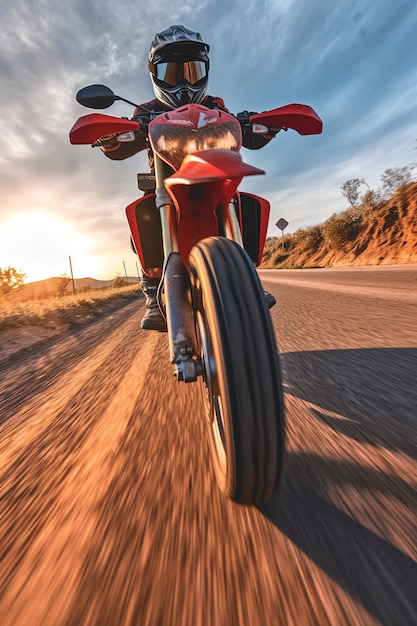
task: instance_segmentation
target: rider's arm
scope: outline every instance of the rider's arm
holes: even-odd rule
[[[272,132],[266,135],[253,133],[252,130],[252,125],[249,120],[250,116],[255,115],[255,112],[244,111],[237,114],[236,117],[240,121],[242,130],[242,143],[243,147],[253,150],[260,149],[270,142],[278,132]]]
[[[206,95],[201,104],[211,109],[218,109],[226,112],[229,113],[229,111],[227,107],[226,107],[223,99],[219,97],[215,97],[208,95]]]

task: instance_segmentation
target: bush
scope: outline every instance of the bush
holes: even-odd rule
[[[61,274],[57,289],[57,295],[61,297],[67,294],[67,290],[69,285],[71,281],[70,277],[65,274]]]
[[[338,249],[342,248],[356,237],[358,232],[359,219],[357,213],[354,209],[349,209],[339,214],[334,214],[324,222],[324,223],[321,227],[321,231],[325,244],[331,249]]]
[[[112,282],[111,285],[112,288],[119,288],[124,287],[128,285],[128,282],[125,277],[124,279],[122,276],[118,275]]]
[[[295,244],[301,252],[306,252],[310,251],[312,253],[316,251],[319,248],[323,241],[323,235],[322,237],[321,227],[318,225],[305,229],[301,229],[297,230],[294,234],[294,242]]]
[[[13,267],[10,266],[3,268],[0,267],[0,294],[5,294],[12,291],[17,289],[23,285],[26,274],[20,271]]]
[[[276,250],[278,245],[278,238],[276,237],[270,237],[266,239],[263,252],[263,262],[265,262],[269,260],[272,255]]]

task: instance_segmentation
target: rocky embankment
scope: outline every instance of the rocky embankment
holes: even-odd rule
[[[280,237],[267,240],[262,268],[287,268],[352,266],[417,263],[417,181],[399,189],[389,200],[377,203],[373,206],[363,206],[356,209],[350,209],[329,219],[323,224],[299,231],[284,238],[284,251]]]

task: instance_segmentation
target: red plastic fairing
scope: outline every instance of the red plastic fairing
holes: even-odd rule
[[[84,144],[92,144],[101,137],[112,134],[125,132],[131,130],[139,130],[140,127],[138,122],[134,121],[101,114],[90,114],[85,116],[80,117],[74,125],[69,134],[71,144],[75,145]]]
[[[258,174],[264,174],[264,171],[244,163],[239,153],[227,150],[218,149],[199,152],[185,157],[179,170],[165,180],[165,186],[173,200],[178,213],[179,248],[184,262],[188,266],[188,257],[192,247],[201,240],[207,237],[218,235],[218,224],[216,214],[218,208],[225,209],[232,198],[243,176]]]
[[[243,197],[247,197],[252,198],[259,203],[260,212],[259,221],[259,234],[257,256],[256,263],[254,257],[253,261],[257,267],[261,264],[267,233],[270,211],[270,203],[265,199],[256,195],[245,192],[239,192],[239,204],[241,205]],[[245,245],[245,228],[243,228],[243,239]],[[244,220],[242,215],[241,220],[244,226]]]
[[[126,214],[129,225],[134,246],[138,255],[142,269],[149,277],[157,277],[161,276],[163,264],[163,255],[161,225],[159,212],[156,208],[155,203],[155,194],[147,194],[131,203],[126,209]]]
[[[243,176],[265,174],[265,171],[245,163],[239,153],[230,150],[218,149],[211,149],[197,152],[185,156],[178,171],[170,176],[165,182],[168,187],[177,184],[190,184],[230,180],[237,179],[241,180]],[[230,199],[231,195],[226,201],[226,204]]]
[[[291,104],[250,116],[250,123],[257,123],[272,127],[290,128],[302,135],[320,134],[322,131],[323,123],[314,110],[310,106],[301,104]]]
[[[242,137],[240,124],[235,117],[223,111],[212,109],[193,103],[160,115],[149,124],[149,138],[154,152],[169,165],[175,169],[179,168],[185,155],[209,149],[225,149],[239,152],[242,142]]]
[[[132,238],[137,254],[139,258],[141,267],[145,269],[145,263],[144,259],[139,231],[135,213],[137,204],[144,198],[140,198],[131,203],[126,209],[126,214]]]

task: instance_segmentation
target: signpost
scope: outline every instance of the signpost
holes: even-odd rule
[[[281,230],[282,234],[282,249],[284,252],[284,238],[283,240],[284,232],[285,228],[289,225],[288,221],[283,218],[280,218],[276,223],[277,228]]]

